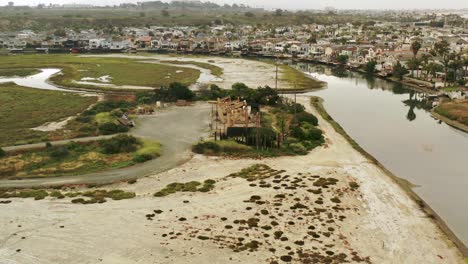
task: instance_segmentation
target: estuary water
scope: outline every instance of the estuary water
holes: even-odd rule
[[[425,93],[415,92],[402,85],[352,72],[333,69],[326,67],[308,64],[298,64],[298,68],[318,79],[328,83],[328,88],[308,94],[324,98],[324,105],[329,114],[368,152],[381,162],[384,166],[396,175],[409,181],[417,186],[413,189],[423,199],[441,216],[451,229],[464,243],[468,246],[468,133],[460,131],[434,119],[430,113],[430,103],[426,102]]]
[[[13,78],[5,77],[7,78],[0,77],[0,83],[12,82],[16,84],[21,86],[34,88],[41,89],[49,90],[70,91],[68,90],[62,89],[54,85],[47,82],[48,79],[54,75],[59,73],[62,70],[53,68],[47,68],[45,69],[41,69],[41,72],[36,74],[24,77],[11,77]]]

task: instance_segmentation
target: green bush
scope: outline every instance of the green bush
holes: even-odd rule
[[[83,123],[88,123],[92,121],[93,120],[92,116],[86,115],[82,115],[78,116],[75,120],[78,122]]]
[[[117,124],[110,122],[106,122],[108,123],[100,124],[98,128],[100,132],[104,135],[112,135],[112,134],[128,132],[129,130],[129,128],[128,127],[123,125]]]
[[[105,154],[110,154],[127,153],[136,151],[138,146],[138,141],[135,137],[128,135],[119,135],[109,139],[99,141],[102,148],[102,152]]]
[[[115,109],[111,111],[110,114],[112,116],[118,118],[123,117],[121,116],[125,113],[120,109]]]
[[[137,163],[143,163],[145,162],[153,159],[153,156],[148,154],[137,154],[133,159],[134,162]]]
[[[297,119],[299,123],[306,122],[311,124],[315,126],[319,125],[318,124],[318,120],[317,117],[316,117],[312,114],[304,111],[297,114]]]
[[[294,126],[290,128],[290,135],[295,138],[302,140],[306,139],[307,137],[305,132],[301,127],[297,126]]]
[[[288,113],[301,113],[305,111],[305,107],[301,104],[297,103],[287,100],[283,100],[279,105],[279,108],[284,111]]]
[[[159,191],[154,194],[155,197],[162,197],[179,192],[208,192],[214,189],[216,181],[210,179],[205,181],[204,180],[203,186],[200,182],[194,181],[189,182],[185,183],[179,183],[175,182],[168,185],[163,189]]]
[[[0,149],[0,158],[5,157],[6,156],[6,152],[1,148]]]
[[[200,154],[211,153],[215,153],[219,152],[221,148],[220,147],[216,142],[208,141],[203,141],[205,142],[200,142],[193,146],[193,152]]]
[[[86,111],[81,115],[79,116],[91,116],[104,112],[110,112],[115,109],[120,109],[124,112],[128,109],[134,107],[136,103],[120,100],[109,100],[105,101],[99,102],[98,103],[94,105],[91,109]]]
[[[68,149],[67,146],[56,146],[58,147],[54,147],[50,150],[49,155],[51,158],[58,159],[62,159],[66,157],[70,154]]]
[[[289,149],[296,154],[302,155],[306,155],[307,153],[307,149],[300,143],[294,143],[290,145],[289,144]]]
[[[33,198],[36,200],[41,200],[48,196],[47,192],[43,190],[22,190],[20,191],[15,191],[11,192],[5,191],[0,191],[0,198],[5,198],[3,199],[12,198]]]
[[[113,200],[117,200],[130,199],[135,197],[137,195],[133,192],[126,192],[122,190],[112,190],[108,192],[107,193],[106,197],[110,198]]]
[[[59,191],[52,191],[50,194],[50,196],[58,199],[62,199],[66,197]]]
[[[310,127],[307,131],[307,138],[311,140],[321,140],[322,138],[322,131],[319,129],[315,127]]]

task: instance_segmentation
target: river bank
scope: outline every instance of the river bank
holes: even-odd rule
[[[439,114],[434,111],[431,111],[431,113],[433,117],[442,121],[451,126],[467,133],[468,133],[468,126],[467,126],[456,121],[450,119]]]
[[[435,221],[439,227],[458,248],[464,256],[468,258],[468,248],[448,226],[444,220],[432,209],[430,205],[423,200],[413,189],[415,185],[408,181],[395,175],[390,171],[381,163],[365,150],[347,134],[345,130],[327,113],[323,105],[323,99],[318,97],[311,97],[311,102],[312,104],[323,119],[327,120],[339,134],[346,138],[353,148],[359,152],[368,159],[374,163],[401,187],[419,206],[427,215],[427,216]]]

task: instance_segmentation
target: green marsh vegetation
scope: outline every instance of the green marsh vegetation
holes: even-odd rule
[[[157,64],[143,63],[133,59],[119,58],[107,58],[85,57],[67,54],[68,55],[49,55],[42,54],[38,55],[29,55],[3,56],[0,62],[0,71],[13,68],[15,69],[25,67],[30,69],[51,68],[58,68],[62,70],[62,74],[55,75],[50,80],[57,85],[70,88],[81,88],[95,90],[116,90],[108,87],[74,83],[84,78],[98,78],[104,76],[110,76],[109,83],[120,86],[125,85],[141,86],[157,88],[163,86],[167,86],[171,83],[176,81],[188,85],[196,82],[200,74],[198,70],[187,68]],[[100,81],[92,81],[98,83]],[[126,89],[119,89],[120,91]]]
[[[48,140],[48,133],[30,129],[44,124],[48,122],[57,121],[72,116],[76,115],[81,112],[97,101],[97,97],[83,97],[77,94],[57,91],[51,91],[22,87],[10,83],[0,84],[0,146],[8,146],[12,145],[34,143]]]
[[[291,84],[292,84],[294,89],[297,90],[308,90],[319,89],[323,87],[323,82],[317,80],[313,78],[306,75],[306,74],[299,70],[292,67],[292,66],[280,64],[280,68],[283,73],[281,77],[281,81],[282,80]]]
[[[81,143],[71,142],[67,144],[54,146],[48,143],[46,148],[42,149],[27,151],[22,151],[9,153],[0,159],[0,178],[14,178],[18,179],[32,177],[53,177],[67,175],[74,175],[91,173],[127,167],[153,159],[158,158],[161,154],[161,146],[159,143],[147,140],[138,139],[132,136],[122,134],[109,139],[97,141]]]
[[[463,100],[465,101],[453,102],[449,102],[443,103],[436,107],[434,111],[438,114],[439,114],[449,119],[460,123],[466,126],[468,126],[468,100]]]
[[[32,68],[4,68],[0,69],[0,78],[7,77],[25,77],[31,75],[36,74],[40,72],[38,69]]]

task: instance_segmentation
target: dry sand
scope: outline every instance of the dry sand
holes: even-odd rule
[[[320,263],[330,260],[340,263],[343,258],[352,263],[464,263],[459,251],[396,183],[377,166],[371,163],[357,151],[310,107],[307,96],[297,99],[319,118],[320,126],[325,132],[327,145],[316,149],[306,156],[258,160],[233,160],[196,155],[188,162],[172,170],[139,180],[136,184],[119,183],[107,188],[135,191],[138,195],[134,199],[90,205],[73,205],[68,198],[61,200],[47,198],[41,201],[26,199],[10,199],[13,203],[0,205],[0,263],[35,263],[234,263],[285,263],[280,259],[291,252],[294,263],[316,260]],[[207,179],[217,180],[215,188],[207,193],[178,193],[159,198],[151,195],[173,182],[203,181]],[[249,182],[240,178],[225,177],[257,162],[271,166],[273,176],[262,181]],[[326,188],[314,186],[317,177],[337,179],[337,183]],[[248,227],[242,220],[259,219],[258,227]],[[274,231],[281,231],[288,240],[275,238]],[[350,182],[356,182],[361,186],[354,190],[348,186]],[[338,196],[340,203],[329,201]],[[322,194],[310,193],[321,188]],[[292,206],[298,203],[305,207]],[[159,214],[153,210],[162,210]]]

